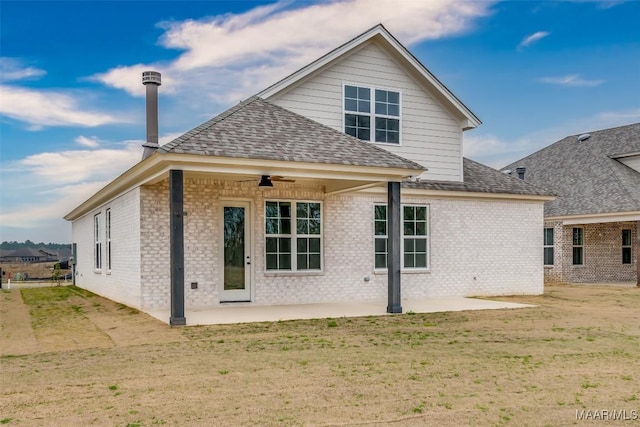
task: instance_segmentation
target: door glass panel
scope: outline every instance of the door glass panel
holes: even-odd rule
[[[224,290],[241,290],[245,289],[245,209],[242,207],[224,207]]]

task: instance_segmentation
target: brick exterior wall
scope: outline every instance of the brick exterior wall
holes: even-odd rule
[[[564,225],[560,222],[545,222],[545,227],[554,227],[554,267],[545,267],[545,281],[551,282],[588,283],[637,281],[637,276],[637,226],[635,222],[623,222],[576,225]],[[581,227],[584,231],[584,265],[573,265],[573,239],[572,235],[574,227]],[[622,264],[622,229],[630,229],[632,233],[632,264]]]
[[[272,189],[261,189],[253,181],[243,183],[187,178],[184,185],[185,235],[185,307],[190,308],[213,306],[219,303],[221,252],[221,199],[247,200],[251,203],[253,245],[251,259],[253,286],[252,303],[257,304],[283,304],[387,299],[387,275],[374,271],[373,242],[373,207],[375,203],[386,203],[386,194],[363,193],[325,196],[322,186],[278,183]],[[402,275],[402,297],[427,297],[514,294],[540,294],[543,290],[542,245],[539,237],[543,222],[543,204],[539,203],[428,198],[403,196],[402,202],[406,204],[428,204],[430,211],[430,235],[431,269],[425,272],[407,272]],[[319,273],[284,273],[264,272],[264,200],[301,200],[320,201],[323,205],[323,271]],[[170,300],[168,182],[154,184],[140,189],[141,207],[140,235],[141,247],[142,309],[168,308]],[[198,282],[198,289],[190,289],[190,282]]]
[[[73,222],[72,227],[72,237],[77,246],[76,285],[80,287],[133,307],[141,308],[140,275],[140,221],[140,189],[136,188],[103,205]],[[99,213],[102,217],[102,270],[97,272],[94,268],[94,216]],[[111,242],[112,266],[111,271],[107,271],[107,254],[106,221],[105,214],[107,209],[111,209]]]

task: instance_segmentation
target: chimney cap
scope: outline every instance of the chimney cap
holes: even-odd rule
[[[156,71],[146,71],[142,72],[142,83],[143,85],[150,84],[155,84],[159,86],[161,85],[161,73]]]

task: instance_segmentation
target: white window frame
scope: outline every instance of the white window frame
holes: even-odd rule
[[[628,265],[633,264],[633,251],[632,246],[633,238],[632,240],[633,235],[631,229],[622,229],[621,236],[622,241],[621,244],[621,260],[623,265]],[[624,262],[624,255],[625,249],[629,251],[629,262],[627,263]],[[625,244],[624,239],[626,231],[629,236],[629,244]]]
[[[346,133],[346,125],[345,114],[352,114],[366,116],[370,117],[370,134],[369,140],[363,140],[371,143],[392,146],[402,146],[402,100],[403,98],[401,89],[369,85],[359,83],[343,82],[341,95],[342,101],[342,131]],[[346,110],[345,100],[346,96],[345,94],[346,86],[350,86],[369,89],[370,93],[370,105],[369,113],[349,111]],[[377,90],[398,93],[399,100],[398,109],[399,107],[398,116],[377,114],[375,112],[375,91]],[[375,122],[375,118],[398,119],[398,143],[388,142],[380,142],[375,140],[375,135],[376,129]]]
[[[573,227],[572,230],[572,265],[577,266],[581,266],[585,265],[584,241],[585,238],[584,233],[584,227]],[[574,252],[576,248],[581,248],[581,256],[579,264],[575,262],[575,256]],[[576,228],[577,229],[581,230],[580,234],[581,240],[580,244],[576,244],[574,236]]]
[[[554,255],[555,256],[554,244],[554,240],[555,234],[554,227],[544,227],[543,244],[543,262],[544,266],[553,266],[555,263]],[[549,248],[552,254],[551,259],[552,262],[550,264],[546,263],[546,253]],[[551,242],[549,243],[547,239],[547,230],[551,230]]]
[[[102,271],[102,238],[101,219],[102,213],[98,213],[94,215],[94,270],[98,272]]]
[[[106,268],[107,272],[110,272],[112,268],[112,254],[111,249],[112,251],[111,238],[111,208],[105,210],[105,220],[106,242]]]
[[[323,202],[316,200],[298,200],[276,199],[265,199],[263,209],[264,215],[263,219],[264,233],[264,249],[263,253],[264,267],[265,274],[302,273],[317,274],[323,272],[324,266],[324,225]],[[266,223],[267,219],[266,210],[268,202],[290,203],[291,207],[291,230],[290,234],[267,234]],[[291,269],[267,269],[267,238],[289,238],[291,247],[290,253],[291,259]],[[319,205],[320,213],[320,234],[298,234],[297,229],[297,209],[299,203],[313,203]],[[320,241],[320,269],[298,269],[298,258],[297,238],[318,238]]]
[[[406,272],[425,272],[430,271],[431,248],[430,245],[431,241],[430,236],[430,204],[408,203],[406,204],[401,204],[401,237],[400,241],[401,249],[401,271]],[[405,236],[404,229],[405,224],[404,211],[404,207],[423,207],[426,209],[425,216],[426,223],[425,228],[426,235],[422,236],[410,235]],[[421,240],[425,240],[426,254],[426,267],[405,267],[405,237],[413,239],[417,237]],[[387,243],[385,247],[388,254],[388,225],[386,226],[387,234],[385,235],[376,235],[375,224],[375,206],[382,206],[387,207],[387,204],[383,203],[375,203],[374,206],[373,226],[374,224],[373,233],[374,240],[373,255],[373,266],[375,272],[387,272],[388,268],[382,268],[376,267],[375,257],[377,253],[375,249],[375,240],[384,238]],[[387,219],[384,223],[388,224],[388,208],[387,211],[386,209]]]

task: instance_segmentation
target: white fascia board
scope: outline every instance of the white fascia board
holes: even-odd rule
[[[562,222],[565,225],[574,225],[587,224],[602,223],[625,222],[629,222],[640,221],[640,211],[634,212],[619,212],[598,214],[582,215],[561,216],[545,217],[545,221],[551,222],[556,221]]]
[[[414,68],[425,81],[436,90],[465,118],[461,122],[462,129],[467,130],[479,126],[482,122],[442,83],[412,54],[380,24],[374,27],[328,53],[320,58],[258,93],[257,96],[264,99],[268,99],[282,92],[295,85],[302,80],[346,54],[352,51],[377,36],[383,38],[410,66]]]

